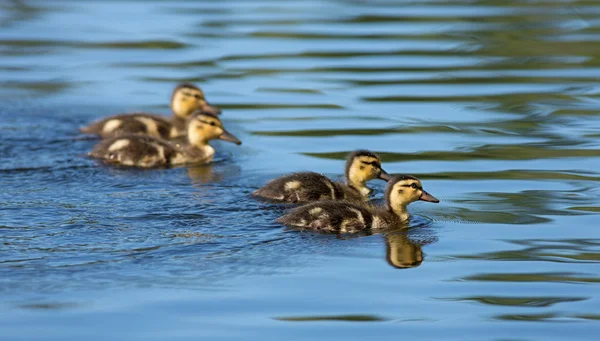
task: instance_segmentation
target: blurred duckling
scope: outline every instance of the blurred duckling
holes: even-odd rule
[[[274,179],[252,193],[254,196],[278,201],[300,203],[322,200],[338,200],[342,199],[350,201],[366,201],[371,191],[366,185],[367,181],[378,178],[387,181],[391,178],[381,167],[381,160],[377,154],[364,150],[358,150],[348,156],[345,168],[345,174],[346,184],[335,182],[321,174],[313,172],[297,172]]]
[[[385,195],[386,204],[382,207],[375,207],[365,204],[340,201],[327,201],[310,203],[296,208],[287,214],[277,219],[276,222],[289,226],[329,232],[346,233],[353,233],[368,229],[375,230],[396,227],[408,220],[409,215],[406,209],[408,204],[420,200],[436,203],[440,201],[425,191],[417,178],[407,175],[393,176],[387,185]]]
[[[194,111],[199,110],[215,115],[220,114],[220,109],[211,105],[207,102],[201,89],[191,84],[185,83],[177,86],[173,91],[170,105],[173,115],[170,119],[163,116],[145,113],[136,113],[115,115],[100,120],[80,129],[81,133],[98,135],[102,138],[109,138],[122,135],[137,134],[166,139],[174,138],[185,134],[186,120]]]
[[[101,159],[108,163],[147,168],[151,167],[175,165],[190,163],[207,163],[211,161],[216,150],[208,144],[208,140],[219,139],[240,145],[241,141],[224,129],[221,121],[216,115],[202,112],[194,114],[188,118],[187,127],[187,144],[181,145],[176,145],[165,140],[149,136],[139,135],[125,135],[103,140],[95,146],[88,156]]]

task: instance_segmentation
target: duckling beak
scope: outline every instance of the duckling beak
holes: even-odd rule
[[[221,113],[221,109],[217,107],[212,105],[207,102],[205,107],[202,108],[202,111],[210,113],[216,115],[220,115]]]
[[[226,130],[223,130],[223,132],[219,137],[219,139],[237,144],[237,145],[241,145],[242,143],[240,140]]]
[[[437,203],[439,203],[439,200],[427,192],[423,190],[421,195],[419,199],[420,200],[428,202]]]
[[[380,168],[380,173],[378,177],[378,179],[380,179],[386,181],[386,182],[391,180],[392,178],[387,172]]]

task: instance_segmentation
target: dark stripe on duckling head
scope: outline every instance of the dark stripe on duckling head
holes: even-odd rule
[[[197,120],[203,123],[207,124],[212,125],[211,122],[207,122],[207,120],[202,118],[211,118],[215,120],[219,123],[220,127],[222,125],[221,121],[217,115],[212,113],[201,111],[203,110],[195,110],[188,118],[186,124],[188,124],[193,120]]]

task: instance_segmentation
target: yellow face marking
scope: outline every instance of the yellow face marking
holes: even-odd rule
[[[421,184],[419,180],[407,180],[401,181],[395,184],[393,190],[390,194],[389,200],[392,208],[396,210],[404,210],[404,207],[409,204],[418,200],[422,193]]]
[[[119,150],[124,148],[128,146],[131,142],[129,139],[119,139],[111,144],[108,149],[109,152],[111,152]]]
[[[102,132],[106,134],[109,133],[113,132],[113,131],[121,126],[123,122],[121,120],[117,119],[111,119],[105,123],[103,127]]]

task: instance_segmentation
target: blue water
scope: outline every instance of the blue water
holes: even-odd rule
[[[600,4],[593,0],[552,1],[436,0],[424,1],[46,1],[5,1],[0,4],[0,299],[1,340],[124,340],[337,339],[412,340],[596,340],[600,327],[600,235],[598,231],[600,163],[600,19]],[[441,204],[414,203],[410,229],[362,236],[340,236],[290,231],[272,221],[290,207],[255,201],[248,195],[272,177],[298,170],[314,170],[341,179],[345,154],[359,148],[378,152],[388,173],[414,173]],[[139,109],[169,115],[168,100],[173,86],[187,80],[202,87],[209,101],[223,108],[223,124],[244,143],[241,147],[216,141],[216,161],[210,165],[154,170],[135,170],[103,166],[83,156],[97,141],[79,137],[77,128],[100,117]],[[382,182],[372,182],[377,198],[382,198]]]

